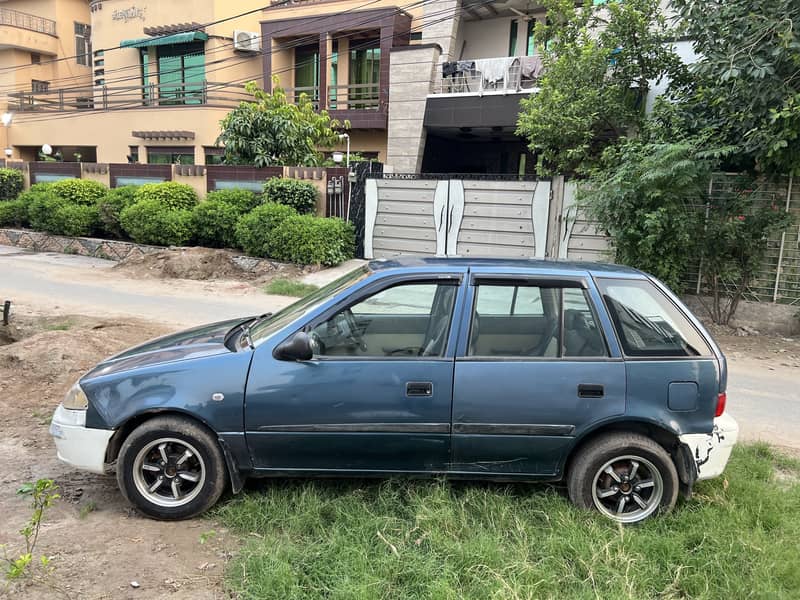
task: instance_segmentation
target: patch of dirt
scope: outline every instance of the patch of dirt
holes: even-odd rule
[[[709,330],[728,358],[767,361],[773,366],[800,369],[800,337],[786,337],[755,333],[749,333],[726,327],[713,326]]]
[[[154,253],[122,260],[113,268],[123,272],[130,277],[141,278],[212,280],[227,279],[245,280],[260,283],[266,283],[277,277],[294,279],[304,274],[319,270],[314,267],[305,267],[273,261],[263,260],[252,270],[246,269],[236,262],[235,258],[241,258],[240,254],[227,250],[191,247],[167,249]]]
[[[179,523],[162,523],[139,516],[122,498],[113,476],[101,476],[75,470],[59,461],[48,430],[51,414],[69,387],[87,370],[104,358],[133,345],[169,332],[164,326],[130,319],[121,322],[77,316],[37,318],[27,315],[13,320],[13,334],[0,324],[0,331],[8,336],[10,343],[0,346],[0,476],[0,545],[6,545],[8,554],[19,553],[24,542],[18,531],[31,516],[30,497],[16,494],[22,484],[41,478],[54,478],[62,498],[46,513],[36,552],[52,557],[53,572],[42,581],[24,580],[4,588],[0,577],[0,597],[105,599],[110,598],[156,598],[195,599],[224,597],[221,583],[224,566],[237,539],[210,520],[201,518]],[[215,534],[200,544],[201,535],[213,530]]]

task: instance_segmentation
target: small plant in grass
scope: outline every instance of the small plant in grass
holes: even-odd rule
[[[94,512],[97,508],[96,502],[89,500],[83,504],[80,508],[79,513],[79,518],[83,519],[87,518],[90,513]]]
[[[316,285],[291,280],[283,278],[277,278],[264,287],[265,293],[276,295],[292,296],[297,297],[304,297],[319,289]]]
[[[46,510],[50,508],[59,497],[58,486],[51,479],[40,479],[33,483],[26,483],[18,489],[17,493],[21,495],[31,495],[31,502],[32,514],[28,522],[20,531],[25,543],[25,550],[17,557],[8,557],[4,546],[4,560],[6,564],[6,579],[11,580],[21,578],[26,573],[33,562],[41,527]],[[49,566],[50,560],[47,556],[41,555],[38,561],[44,569]]]

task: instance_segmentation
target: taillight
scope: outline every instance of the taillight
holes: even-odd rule
[[[715,413],[715,417],[720,417],[724,413],[726,406],[727,397],[725,392],[723,392],[718,394],[717,404]]]

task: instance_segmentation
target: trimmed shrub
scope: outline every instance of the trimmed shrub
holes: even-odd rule
[[[273,203],[266,203],[257,207],[240,218],[237,224],[235,234],[237,245],[250,255],[261,257],[273,256],[275,250],[271,243],[273,231],[281,227],[284,222],[290,218],[297,216],[297,212],[291,207]]]
[[[192,210],[198,203],[198,197],[194,189],[190,185],[172,182],[157,183],[145,184],[138,188],[135,197],[137,202],[145,200],[158,202],[166,208],[180,210]]]
[[[207,199],[196,206],[192,214],[192,229],[194,233],[194,241],[199,245],[211,247],[233,247],[236,243],[236,226],[243,212],[239,207],[219,199]]]
[[[299,214],[309,214],[315,212],[318,193],[317,188],[310,182],[286,178],[279,178],[275,177],[266,181],[264,185],[264,192],[267,201],[290,206],[296,210]]]
[[[206,201],[223,201],[238,208],[241,214],[249,212],[261,203],[261,198],[251,191],[242,189],[227,189],[225,190],[218,190],[209,192],[206,197]]]
[[[0,168],[0,201],[5,200],[15,200],[23,190],[24,186],[24,178],[21,170],[6,168]]]
[[[186,244],[192,236],[191,224],[192,211],[183,209],[172,209],[165,205],[157,198],[150,198],[140,200],[123,210],[120,216],[120,222],[125,232],[137,243],[168,246],[178,246]]]
[[[126,237],[123,229],[120,223],[120,216],[123,210],[136,202],[135,197],[138,186],[124,186],[118,188],[110,189],[103,198],[99,200],[97,205],[99,214],[100,227],[103,234],[113,238],[120,239]]]
[[[18,199],[26,206],[30,227],[36,230],[47,231],[51,228],[50,219],[52,211],[56,204],[66,204],[67,201],[53,194],[50,188],[52,184],[34,184],[29,190],[22,193]]]
[[[270,240],[271,256],[276,259],[299,264],[318,264],[326,266],[332,266],[353,258],[355,249],[355,236],[353,226],[338,218],[320,218],[309,215],[298,215],[286,219],[280,226],[274,229]]]
[[[35,229],[59,235],[78,236],[89,236],[93,234],[98,222],[98,214],[96,206],[76,204],[55,194],[50,189],[36,193],[27,206],[30,224]]]
[[[0,201],[0,226],[22,227],[28,225],[28,212],[26,203],[21,200],[12,200],[8,201]]]
[[[68,201],[72,204],[85,206],[94,205],[107,194],[108,189],[98,182],[92,180],[82,179],[64,179],[50,184],[49,188],[55,195]]]

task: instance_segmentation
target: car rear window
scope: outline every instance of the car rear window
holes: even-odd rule
[[[598,284],[613,321],[624,352],[629,357],[676,357],[707,356],[712,354],[711,349],[697,330],[683,313],[650,280],[599,279]]]

